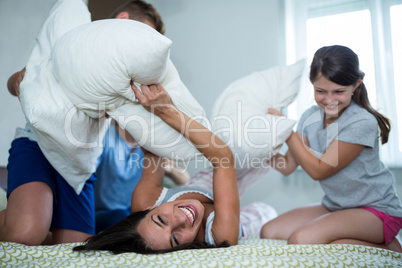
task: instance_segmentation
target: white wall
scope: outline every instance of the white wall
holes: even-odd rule
[[[272,66],[285,63],[285,48],[282,0],[254,0],[250,1],[236,0],[149,0],[159,10],[167,26],[166,36],[173,40],[171,56],[184,82],[195,97],[210,115],[214,101],[221,91],[231,82],[254,71],[265,69]],[[35,37],[49,10],[55,0],[0,0],[0,63],[0,167],[7,164],[8,152],[16,127],[24,126],[25,120],[17,98],[11,96],[6,88],[7,79],[11,74],[25,66],[34,42]]]

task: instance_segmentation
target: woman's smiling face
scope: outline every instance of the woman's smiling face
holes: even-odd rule
[[[186,200],[178,200],[165,203],[159,206],[154,207],[138,225],[137,230],[147,243],[153,250],[168,249],[175,247],[182,244],[194,241],[201,226],[204,214],[204,206],[198,200],[192,199]]]

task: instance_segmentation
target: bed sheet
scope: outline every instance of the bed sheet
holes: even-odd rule
[[[15,243],[0,242],[0,267],[402,267],[402,254],[382,249],[353,245],[286,245],[286,241],[252,238],[240,241],[239,245],[226,248],[191,250],[187,250],[157,255],[144,255],[132,253],[114,255],[106,251],[73,252],[72,248],[80,243],[63,244],[50,246],[27,246]]]
[[[71,249],[80,243],[61,244],[50,246],[26,246],[18,243],[0,242],[0,267],[402,267],[402,254],[378,248],[354,245],[287,245],[285,240],[277,240],[253,238],[240,240],[239,245],[227,248],[192,250],[187,250],[157,255],[145,255],[129,253],[114,255],[106,251],[75,252]],[[0,188],[0,211],[6,207],[6,192]]]

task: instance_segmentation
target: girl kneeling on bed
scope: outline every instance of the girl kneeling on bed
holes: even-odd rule
[[[160,85],[142,86],[140,91],[132,84],[136,96],[140,102],[147,110],[152,112],[191,141],[206,158],[210,161],[214,168],[213,175],[213,195],[202,188],[190,188],[164,189],[162,185],[164,173],[162,166],[163,161],[157,156],[145,151],[144,167],[142,175],[132,195],[132,214],[122,221],[98,234],[89,238],[86,244],[74,248],[74,250],[109,250],[115,253],[130,252],[145,253],[163,253],[182,249],[201,248],[236,245],[241,235],[239,227],[239,196],[232,152],[227,145],[206,128],[197,122],[192,120],[175,107],[166,91]]]
[[[382,144],[387,142],[391,124],[388,119],[373,109],[369,102],[366,89],[362,81],[364,73],[360,71],[358,56],[347,47],[335,45],[321,48],[315,53],[310,70],[310,80],[314,87],[316,105],[305,111],[299,122],[297,133],[293,133],[287,141],[289,149],[285,156],[278,154],[271,161],[273,167],[285,175],[292,173],[299,164],[314,180],[318,180],[325,193],[321,203],[294,209],[265,224],[261,232],[261,238],[284,239],[290,244],[326,244],[331,243],[358,244],[385,248],[401,252],[401,246],[395,238],[402,226],[402,205],[395,191],[393,175],[379,159],[379,146],[378,142],[379,130]],[[279,112],[271,109],[270,113],[275,114]]]

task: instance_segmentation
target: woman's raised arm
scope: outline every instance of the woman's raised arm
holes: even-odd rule
[[[143,149],[144,155],[144,161],[142,173],[139,181],[134,189],[131,200],[131,211],[134,212],[141,211],[145,210],[154,205],[160,195],[163,188],[164,170],[162,166],[163,162],[162,158],[151,153]]]
[[[172,101],[167,93],[161,85],[141,86],[141,91],[132,84],[133,89],[137,98],[146,109],[158,116],[165,122],[192,142],[195,147],[210,161],[214,168],[213,179],[213,187],[215,216],[212,228],[212,234],[216,243],[222,242],[226,240],[229,244],[234,245],[238,243],[239,225],[239,199],[236,175],[233,156],[229,147],[221,140],[210,131],[202,125],[184,114],[174,106]]]

